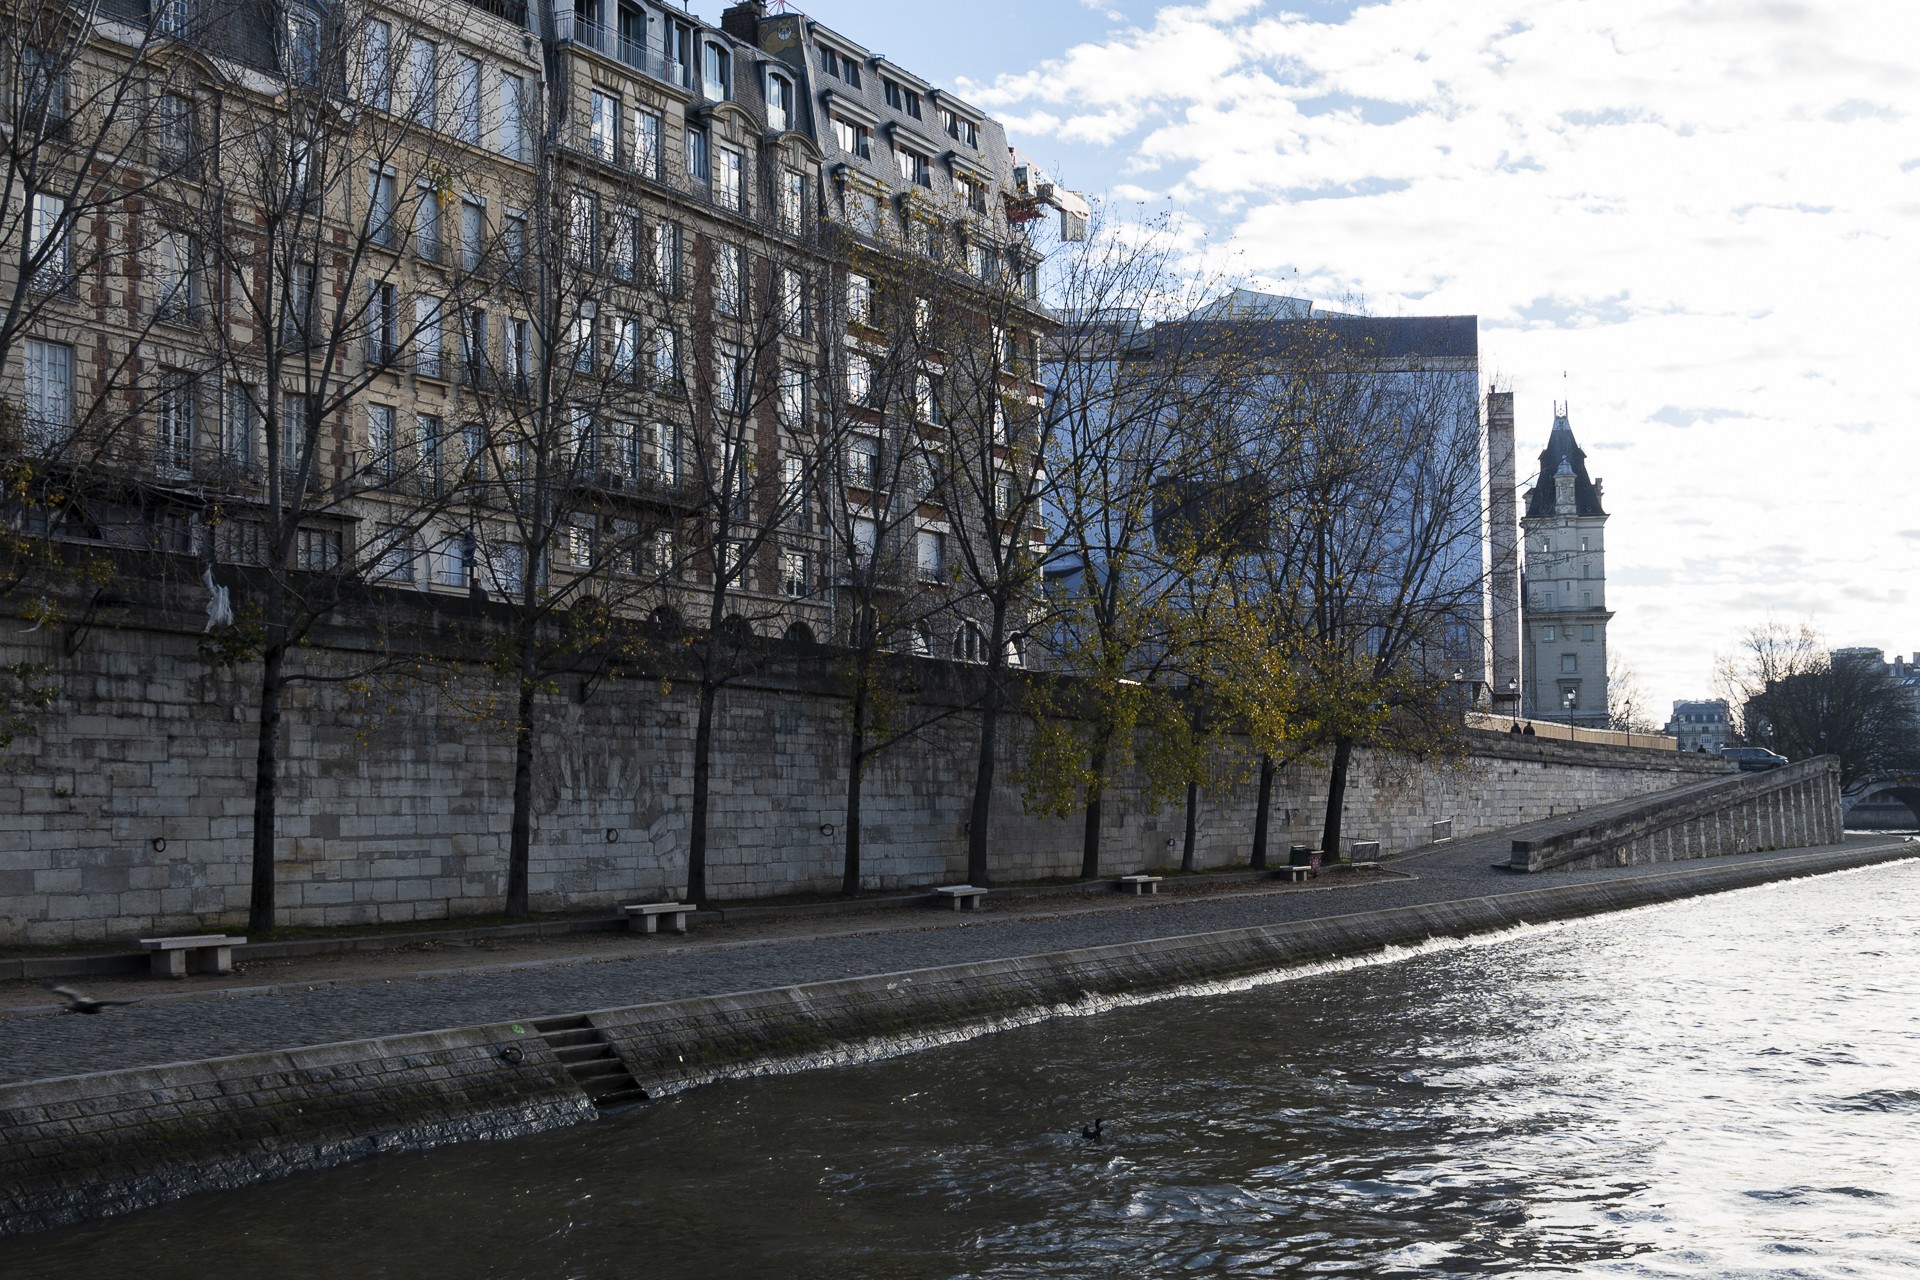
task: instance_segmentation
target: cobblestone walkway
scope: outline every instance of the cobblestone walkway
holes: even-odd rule
[[[1480,840],[1393,861],[1390,866],[1415,878],[1383,877],[1326,892],[1277,889],[1189,899],[1177,897],[1099,899],[1099,908],[993,907],[962,919],[921,911],[821,918],[811,935],[787,926],[756,939],[748,927],[723,926],[696,930],[684,940],[633,939],[632,951],[484,972],[454,972],[291,991],[284,980],[274,994],[166,1000],[113,1009],[97,1017],[50,1015],[0,1021],[0,1083],[565,1013],[1262,925],[1627,876],[1668,873],[1697,863],[1518,876],[1490,868],[1505,844]],[[1777,852],[1714,860],[1737,862],[1786,856]],[[1898,843],[1858,837],[1849,848]],[[444,967],[445,956],[423,958],[423,966]]]

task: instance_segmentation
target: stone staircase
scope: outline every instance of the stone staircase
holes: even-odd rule
[[[1844,837],[1837,760],[1824,755],[1760,773],[1742,773],[1587,809],[1511,831],[1510,869],[1522,872],[1660,863],[1731,854],[1835,844]]]
[[[570,1076],[597,1108],[603,1109],[643,1101],[648,1096],[631,1074],[622,1060],[585,1014],[538,1019],[532,1024]]]

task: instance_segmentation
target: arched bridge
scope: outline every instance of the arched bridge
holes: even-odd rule
[[[1850,817],[1857,806],[1873,798],[1889,797],[1906,806],[1913,813],[1916,823],[1920,825],[1920,770],[1881,771],[1854,780],[1842,793],[1843,812]]]

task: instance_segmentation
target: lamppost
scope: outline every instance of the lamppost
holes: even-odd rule
[[[1569,741],[1573,740],[1574,734],[1573,712],[1577,702],[1577,690],[1571,687],[1562,690],[1562,700],[1567,716],[1567,721],[1569,729]]]

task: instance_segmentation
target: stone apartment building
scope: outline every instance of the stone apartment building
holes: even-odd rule
[[[1677,700],[1673,703],[1671,716],[1663,731],[1676,739],[1677,749],[1684,752],[1706,751],[1712,753],[1735,743],[1728,701],[1722,699]]]
[[[238,4],[233,0],[114,0],[14,61],[13,118],[42,129],[49,145],[15,218],[19,251],[0,270],[19,319],[0,339],[11,400],[7,447],[39,476],[38,526],[75,545],[170,553],[212,585],[262,562],[414,592],[501,597],[592,579],[592,594],[640,612],[694,616],[717,574],[729,575],[740,624],[766,635],[836,631],[835,561],[860,555],[859,512],[878,502],[869,443],[902,408],[882,386],[889,334],[872,308],[910,274],[919,306],[979,315],[995,402],[1035,399],[1036,262],[1023,233],[1038,206],[1019,191],[1003,129],[974,107],[804,16],[736,3],[714,25],[672,6],[613,0]],[[953,495],[927,487],[905,527],[913,556],[935,559]],[[979,651],[959,600],[915,647],[967,659]],[[905,379],[925,427],[952,425],[932,404],[942,371],[924,362]]]

